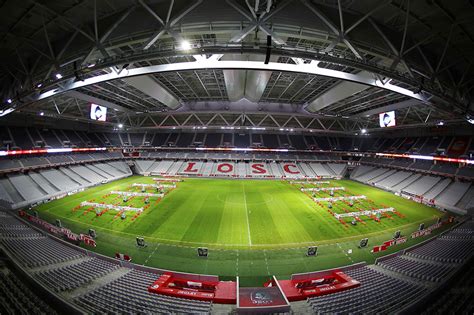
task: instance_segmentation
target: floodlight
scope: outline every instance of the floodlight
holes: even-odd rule
[[[192,47],[190,42],[186,40],[184,40],[181,42],[180,49],[183,50],[190,50]]]
[[[466,117],[467,122],[471,124],[474,124],[474,116],[468,115]]]
[[[54,76],[58,79],[61,79],[63,76],[59,73],[58,73]]]

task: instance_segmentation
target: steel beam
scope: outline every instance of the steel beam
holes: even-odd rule
[[[124,112],[127,113],[134,113],[134,112],[124,107],[102,99],[92,96],[83,93],[78,91],[70,91],[65,94],[68,96],[82,100],[88,102],[114,109],[118,111]]]
[[[139,76],[126,78],[123,80],[128,84],[139,90],[145,94],[148,95],[162,103],[171,109],[175,109],[181,105],[179,100],[160,84],[153,79],[149,76]]]
[[[306,108],[309,112],[316,112],[321,110],[352,95],[360,92],[370,87],[367,85],[345,81],[338,84],[318,97],[310,103]]]
[[[409,99],[411,100],[407,100],[392,104],[363,112],[356,115],[353,117],[364,117],[369,116],[383,112],[396,110],[417,106],[424,105],[420,102],[421,101]]]
[[[129,69],[125,69],[119,73],[112,72],[110,73],[88,78],[81,81],[76,81],[73,77],[57,88],[29,97],[27,102],[32,102],[44,99],[75,89],[116,79],[122,79],[137,76],[158,73],[181,71],[205,69],[240,70],[283,71],[281,72],[303,73],[335,78],[361,84],[377,87],[398,93],[425,102],[429,101],[425,97],[410,90],[381,81],[374,76],[368,77],[358,74],[352,74],[340,71],[316,67],[309,67],[306,64],[300,65],[276,63],[272,62],[265,64],[261,62],[249,61],[206,61],[177,63],[158,65]],[[27,103],[25,97],[25,104]]]

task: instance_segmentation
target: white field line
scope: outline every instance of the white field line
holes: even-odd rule
[[[164,245],[187,248],[187,247],[196,248],[191,245],[210,246],[228,246],[232,247],[221,250],[236,250],[231,246],[240,246],[244,247],[249,245],[247,244],[238,244],[216,243],[195,242],[189,241],[176,240],[164,238],[148,236],[145,236],[146,240],[162,241]],[[302,242],[295,242],[275,244],[252,244],[251,246],[255,248],[262,247],[269,247],[266,249],[293,249],[297,246],[313,245],[318,242],[318,246],[332,246],[338,243],[330,243],[331,240],[323,240],[319,242],[315,240],[312,241]],[[361,237],[374,236],[372,235],[378,236],[386,233],[395,231],[410,226],[415,226],[430,219],[428,217],[420,220],[380,231],[368,233],[346,237],[338,238],[338,242],[342,241],[346,242],[359,240]],[[99,226],[95,226],[96,231],[97,230],[109,231],[121,235],[128,235],[136,237],[136,233],[130,233],[126,232]],[[59,215],[56,216],[62,220],[74,222],[80,225],[87,227],[90,225],[89,223]],[[180,244],[171,244],[174,242]],[[181,244],[186,244],[190,246],[183,245]]]
[[[247,228],[249,243],[250,246],[252,246],[251,236],[250,229],[249,217],[247,205],[245,190],[244,184],[242,184],[244,200],[245,212],[246,214]]]

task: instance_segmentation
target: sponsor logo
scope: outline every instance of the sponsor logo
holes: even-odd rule
[[[273,301],[271,295],[264,291],[254,291],[256,292],[252,292],[250,298],[253,304],[263,305],[267,304],[271,304]]]

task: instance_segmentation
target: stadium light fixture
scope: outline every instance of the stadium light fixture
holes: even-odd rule
[[[42,83],[38,83],[40,84],[37,84],[37,88],[41,88],[42,87]]]
[[[119,129],[123,128],[123,124],[121,122],[119,125],[118,123],[118,128],[121,128]]]
[[[8,100],[7,98],[7,103],[10,104],[12,103],[12,99],[10,97]]]
[[[189,41],[185,40],[183,40],[180,44],[180,49],[183,50],[189,50],[193,47],[191,47],[191,43]]]
[[[444,125],[444,121],[440,121],[436,124],[439,126],[443,126]]]
[[[361,132],[362,134],[366,134],[367,133],[367,129],[363,128],[362,130],[361,128]]]
[[[63,76],[59,73],[56,73],[55,77],[58,79],[62,79]]]
[[[42,110],[39,114],[40,116],[44,116],[44,112]]]

